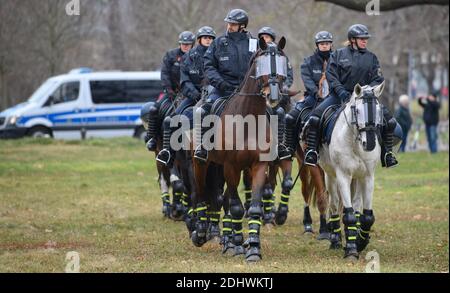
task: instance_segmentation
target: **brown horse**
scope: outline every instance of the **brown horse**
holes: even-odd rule
[[[286,65],[283,50],[287,40],[283,37],[277,46],[272,43],[267,45],[263,38],[259,40],[260,49],[254,55],[249,69],[239,91],[229,99],[218,120],[220,124],[216,131],[215,137],[216,149],[210,150],[207,163],[194,162],[194,167],[196,187],[195,191],[197,220],[196,228],[191,237],[195,245],[199,246],[206,242],[206,236],[207,220],[206,216],[207,204],[209,195],[205,192],[205,187],[210,180],[207,175],[210,164],[223,165],[223,175],[227,185],[224,195],[224,208],[226,213],[223,220],[223,238],[224,252],[233,247],[235,255],[244,254],[244,241],[242,223],[243,223],[244,209],[238,194],[238,188],[242,171],[249,168],[252,181],[252,198],[248,214],[250,218],[249,223],[249,238],[245,244],[247,248],[246,257],[247,261],[259,261],[261,257],[260,231],[262,212],[262,196],[268,170],[269,160],[273,158],[273,153],[256,143],[262,140],[266,143],[274,144],[276,137],[272,135],[272,130],[266,115],[267,106],[273,107],[279,102],[280,90],[286,75]],[[252,130],[247,123],[243,129],[226,128],[226,117],[234,117],[238,115],[245,117],[256,117],[258,121]],[[236,142],[237,132],[239,131],[243,134],[244,142]],[[232,149],[227,143],[232,137]],[[268,156],[268,160],[262,159],[264,155]],[[263,123],[258,122],[264,117]]]
[[[317,237],[318,240],[329,240],[329,233],[326,220],[326,216],[328,205],[328,194],[325,188],[324,171],[319,167],[304,166],[304,152],[302,147],[300,144],[296,151],[296,156],[299,168],[299,175],[301,180],[302,186],[301,190],[305,203],[303,221],[304,229],[304,233],[314,233],[312,226],[312,220],[310,212],[310,205],[317,206],[320,214],[320,223],[319,234]]]

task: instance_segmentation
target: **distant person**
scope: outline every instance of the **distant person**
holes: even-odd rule
[[[423,119],[425,124],[426,130],[426,134],[430,151],[431,153],[435,153],[439,150],[437,144],[438,136],[437,128],[439,121],[439,115],[440,103],[438,99],[439,94],[440,93],[436,91],[426,97],[420,97],[418,102],[421,107],[424,108]]]
[[[399,106],[395,113],[395,118],[402,128],[403,134],[402,142],[400,146],[399,152],[405,152],[406,144],[407,144],[408,134],[411,128],[412,124],[412,118],[409,107],[409,102],[410,104],[409,97],[406,95],[401,95],[399,99]]]

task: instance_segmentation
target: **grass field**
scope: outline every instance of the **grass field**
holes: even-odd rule
[[[36,140],[0,141],[0,272],[65,272],[67,251],[75,251],[80,254],[80,272],[364,272],[366,267],[365,252],[355,265],[342,260],[343,251],[328,251],[328,243],[315,241],[313,237],[302,234],[301,220],[303,203],[299,191],[299,182],[292,193],[289,218],[285,226],[262,230],[263,248],[263,261],[255,265],[247,265],[244,259],[221,256],[219,244],[208,244],[201,248],[195,248],[189,239],[184,223],[163,219],[153,156],[146,151],[142,143],[130,138],[124,139],[65,142],[49,140]],[[372,241],[367,251],[375,250],[380,254],[380,272],[449,272],[449,169],[449,157],[447,152],[432,156],[427,153],[408,153],[399,155],[401,165],[394,170],[377,170],[374,208],[376,219]],[[314,228],[318,228],[318,214],[313,210]]]

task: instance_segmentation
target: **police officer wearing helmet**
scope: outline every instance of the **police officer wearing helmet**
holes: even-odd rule
[[[315,34],[314,40],[316,47],[314,54],[304,59],[304,61],[300,68],[301,76],[306,90],[305,93],[305,98],[297,103],[294,108],[286,116],[286,144],[292,154],[294,154],[298,145],[298,135],[301,131],[303,121],[298,121],[303,110],[302,118],[306,116],[328,95],[329,89],[325,76],[327,64],[332,51],[333,37],[331,33],[327,31],[321,31]]]
[[[286,146],[285,137],[285,127],[286,123],[285,118],[285,111],[290,103],[290,99],[288,95],[284,94],[282,99],[277,107],[273,109],[276,113],[278,117],[278,123],[279,127],[278,132],[278,139],[281,143],[278,144],[278,159],[282,160],[291,158],[291,154],[289,150]],[[262,27],[258,33],[258,39],[263,38],[266,43],[275,43],[277,38],[275,31],[270,27]],[[286,55],[287,63],[287,77],[283,85],[282,93],[287,93],[288,89],[292,86],[294,78],[293,77],[293,70],[291,65],[290,65],[288,57]]]
[[[207,80],[204,75],[203,57],[208,47],[209,47],[216,37],[215,31],[210,26],[203,26],[198,31],[196,36],[198,43],[198,45],[185,54],[182,59],[180,71],[180,77],[181,91],[184,97],[180,104],[175,111],[175,115],[185,114],[192,121],[192,111],[188,110],[188,108],[193,106],[200,100],[202,92],[202,87],[207,85]],[[170,128],[170,117],[164,121],[164,136],[163,147],[156,159],[166,165],[170,165],[174,156],[171,148],[170,147],[170,137],[174,129]]]
[[[270,27],[263,27],[259,30],[258,35],[258,39],[262,37],[266,42],[267,43],[272,42],[276,42],[277,36],[274,30]],[[284,91],[285,90],[289,89],[292,85],[294,80],[292,67],[288,60],[287,77],[283,85],[285,87]]]
[[[240,85],[244,79],[245,75],[249,68],[249,63],[252,55],[257,48],[257,41],[251,38],[250,34],[245,30],[248,24],[249,18],[247,12],[241,9],[233,9],[228,14],[224,20],[227,24],[227,29],[225,34],[217,38],[206,51],[204,58],[204,66],[205,74],[209,82],[214,88],[204,104],[197,109],[202,118],[209,114],[212,104],[221,97],[227,98],[231,96]],[[208,152],[198,140],[199,145],[194,153],[194,157],[203,162],[207,160]],[[202,126],[201,133],[201,138],[208,129]]]
[[[191,49],[195,41],[195,35],[189,31],[184,31],[179,36],[179,47],[168,51],[165,55],[163,59],[161,71],[161,79],[164,92],[164,97],[161,99],[174,99],[176,95],[180,92],[180,66],[183,55]],[[150,108],[149,117],[149,126],[146,139],[147,141],[147,148],[151,151],[155,151],[157,146],[156,138],[158,126],[158,116],[159,106],[162,101],[160,101]]]
[[[368,40],[371,36],[366,26],[361,24],[354,24],[348,30],[348,46],[340,49],[332,54],[330,60],[326,74],[327,79],[330,84],[331,93],[313,112],[310,119],[311,128],[307,137],[307,151],[305,157],[305,163],[313,166],[317,164],[318,156],[317,150],[319,142],[318,134],[320,125],[320,118],[327,107],[340,104],[344,102],[348,102],[356,84],[374,86],[381,84],[384,80],[378,59],[375,55],[367,49]],[[383,129],[382,138],[383,138],[382,153],[382,165],[388,168],[396,166],[398,163],[392,151],[393,147],[393,139],[396,122],[386,107],[383,107],[383,112],[386,125]]]

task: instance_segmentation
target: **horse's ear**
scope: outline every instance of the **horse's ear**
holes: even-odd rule
[[[280,40],[278,44],[278,49],[282,51],[285,47],[286,45],[286,40],[284,36],[280,39]]]
[[[383,81],[380,85],[376,86],[373,90],[373,92],[375,96],[375,97],[379,98],[384,90],[385,86],[385,81]]]
[[[357,98],[361,97],[363,91],[361,85],[360,87],[359,83],[355,85],[354,90],[354,94],[355,94]]]
[[[259,38],[259,45],[260,49],[264,51],[265,50],[267,49],[267,45],[264,39],[265,38],[260,37],[262,38]]]

